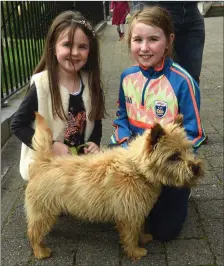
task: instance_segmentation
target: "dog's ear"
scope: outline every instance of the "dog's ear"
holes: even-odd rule
[[[161,137],[165,135],[165,131],[164,130],[160,124],[156,123],[151,129],[150,143],[153,147],[157,142],[158,144],[158,142]]]
[[[182,128],[183,126],[183,115],[181,114],[179,114],[175,117],[174,122],[174,123],[180,125]]]

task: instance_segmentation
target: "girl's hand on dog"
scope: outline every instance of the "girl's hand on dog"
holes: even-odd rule
[[[68,154],[72,154],[71,153],[68,146],[60,142],[57,142],[57,141],[53,143],[52,147],[52,151],[54,155],[60,156]]]
[[[99,152],[100,150],[99,146],[97,145],[93,142],[87,142],[86,145],[87,143],[88,147],[84,147],[84,154],[93,153],[91,154]]]

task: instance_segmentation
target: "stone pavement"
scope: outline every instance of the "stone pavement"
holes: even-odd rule
[[[24,190],[25,185],[18,172],[18,165],[20,153],[20,143],[15,137],[11,138],[2,150],[2,168],[1,172],[3,176],[2,183],[2,248],[1,252],[2,258],[1,265],[8,266],[34,266],[39,265],[76,266],[125,266],[129,265],[166,266],[223,266],[223,153],[223,17],[205,18],[206,28],[206,38],[201,79],[201,115],[205,130],[209,138],[209,144],[201,147],[200,154],[204,159],[206,167],[206,172],[204,180],[193,191],[189,204],[188,218],[178,239],[165,243],[154,241],[147,245],[148,255],[139,261],[133,263],[124,256],[118,241],[118,235],[111,224],[93,224],[80,222],[70,217],[61,217],[51,232],[46,238],[46,242],[53,250],[52,258],[41,261],[34,259],[31,253],[26,234],[26,224],[23,206]],[[125,42],[119,42],[115,27],[108,25],[101,33],[101,44],[102,66],[108,116],[103,122],[103,145],[107,144],[112,131],[112,121],[115,116],[115,108],[118,94],[119,78],[122,70],[131,64]]]

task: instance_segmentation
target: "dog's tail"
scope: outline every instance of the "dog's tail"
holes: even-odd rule
[[[52,149],[53,136],[52,132],[48,126],[44,118],[37,112],[35,112],[35,116],[36,118],[35,120],[36,124],[35,133],[32,139],[32,147],[33,147],[35,151],[34,155],[36,160],[45,161],[49,161],[52,156],[53,156]]]

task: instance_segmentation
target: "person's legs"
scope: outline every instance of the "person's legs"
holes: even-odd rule
[[[117,25],[117,31],[119,35],[120,38],[121,36],[121,34],[120,25]]]
[[[192,28],[189,28],[182,32],[181,33],[177,32],[174,44],[175,61],[180,64],[183,68],[187,70],[199,85],[199,79],[201,70],[203,53],[205,38],[204,25],[203,21],[199,21],[197,25],[192,26]]]
[[[124,24],[120,24],[120,32],[121,32],[120,36],[120,40],[122,40],[124,37]]]
[[[152,234],[153,238],[157,240],[166,241],[174,239],[180,232],[182,228],[187,215],[188,204],[188,200],[191,189],[185,188],[180,189],[171,187],[163,187],[162,192],[158,200],[150,214],[146,220],[145,226],[146,232]]]
[[[194,11],[191,16],[189,14],[187,21],[183,24],[174,24],[175,28],[175,34],[176,36],[174,42],[174,60],[178,63],[185,69],[189,72],[189,73],[199,85],[200,81],[200,76],[202,65],[203,54],[205,39],[205,30],[204,19],[201,15],[198,10]],[[202,144],[208,144],[208,135],[205,140]]]
[[[177,62],[184,68],[188,71],[199,85],[200,79],[199,80],[200,75],[202,62],[202,57],[204,44],[204,40],[205,36],[203,36],[203,32],[199,33],[195,32],[189,32],[188,34],[184,36],[180,36],[177,40],[174,46],[175,52],[177,56]]]

